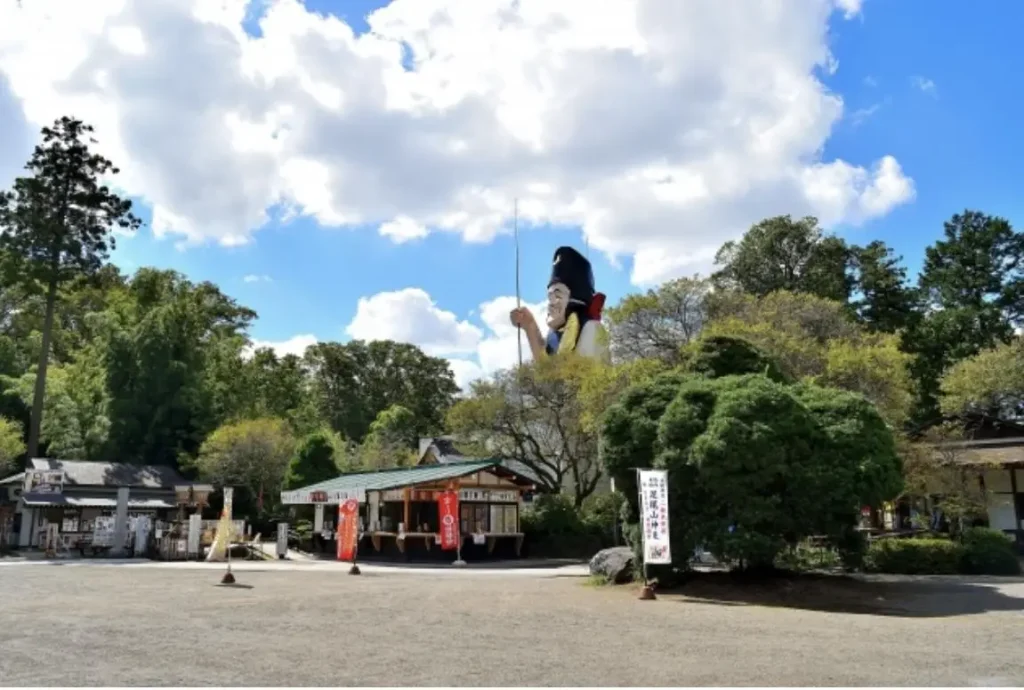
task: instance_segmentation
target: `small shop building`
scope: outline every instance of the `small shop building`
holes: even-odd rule
[[[114,516],[117,508],[119,490],[128,489],[128,517],[148,517],[155,521],[168,519],[176,509],[175,486],[187,483],[173,468],[162,466],[141,466],[125,464],[43,459],[33,459],[25,472],[0,480],[0,501],[6,505],[8,516],[6,534],[8,544],[22,548],[39,547],[44,541],[49,525],[57,525],[60,538],[66,547],[73,548],[75,543],[92,535],[96,518]]]
[[[359,501],[360,531],[359,558],[430,560],[453,559],[452,552],[441,552],[438,499],[443,491],[458,491],[462,557],[466,560],[519,557],[524,537],[520,527],[521,512],[524,501],[535,489],[534,481],[496,459],[457,459],[448,458],[446,462],[425,462],[418,466],[348,474],[296,490],[281,493],[282,504],[294,506],[314,506],[314,533],[333,541],[338,506],[350,498]]]

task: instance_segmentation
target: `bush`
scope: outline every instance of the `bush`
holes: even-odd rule
[[[1013,543],[1003,532],[994,529],[975,527],[965,531],[963,535],[963,549],[962,572],[969,574],[988,575],[1016,575],[1021,574],[1020,558]]]
[[[562,494],[542,494],[536,498],[529,508],[522,513],[521,520],[521,528],[525,535],[528,552],[532,556],[588,558],[603,547],[599,529],[585,523],[570,497]]]
[[[865,559],[865,569],[871,572],[894,574],[956,574],[961,572],[965,550],[963,545],[946,539],[919,538],[915,539],[880,539],[870,544]]]

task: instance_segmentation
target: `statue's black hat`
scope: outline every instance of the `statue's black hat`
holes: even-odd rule
[[[572,247],[563,246],[557,249],[554,255],[551,277],[548,283],[548,287],[556,283],[562,283],[569,288],[571,299],[585,305],[589,304],[595,293],[594,277],[590,262],[585,257]]]

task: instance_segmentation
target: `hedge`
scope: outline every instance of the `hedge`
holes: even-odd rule
[[[956,541],[940,538],[894,538],[877,540],[870,545],[865,561],[865,569],[871,572],[897,574],[964,574],[987,575],[1016,575],[1021,573],[1021,564],[1013,543],[1000,531],[984,528],[972,528],[964,533],[962,541]]]

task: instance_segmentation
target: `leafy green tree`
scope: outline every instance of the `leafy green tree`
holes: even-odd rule
[[[218,485],[240,485],[248,489],[261,502],[268,498],[272,501],[277,497],[285,479],[285,474],[295,450],[295,439],[287,422],[279,419],[263,418],[251,420],[244,420],[223,425],[214,431],[203,443],[195,463],[201,477]]]
[[[947,369],[960,361],[1012,338],[1015,329],[1024,323],[1024,234],[1014,231],[1009,222],[1004,219],[969,210],[950,219],[944,226],[944,239],[927,248],[919,285],[928,311],[916,327],[907,332],[904,338],[904,349],[915,356],[913,371],[918,393],[913,419],[919,427],[935,423],[939,418],[940,379]]]
[[[16,421],[0,417],[0,478],[4,477],[15,469],[17,460],[25,454],[26,447],[24,441],[22,425]]]
[[[912,326],[920,314],[918,293],[908,283],[906,269],[902,264],[902,257],[896,256],[891,249],[881,241],[874,241],[864,247],[852,247],[852,269],[855,288],[851,305],[859,320],[870,330],[888,333],[895,333]]]
[[[110,455],[121,460],[174,465],[182,455],[194,456],[207,434],[231,417],[229,406],[219,403],[218,392],[234,390],[238,368],[221,366],[227,358],[221,348],[230,348],[239,363],[245,341],[242,336],[255,313],[240,306],[209,283],[194,284],[175,272],[143,268],[132,279],[124,300],[111,309],[105,321],[106,337],[107,387],[110,397]]]
[[[447,361],[441,358],[430,357],[414,345],[389,341],[357,341],[345,343],[319,343],[308,348],[304,358],[311,377],[312,394],[321,417],[346,438],[361,443],[379,413],[396,404],[405,407],[415,415],[415,435],[428,436],[443,429],[445,415],[452,405],[459,390]]]
[[[683,370],[711,378],[718,378],[723,376],[759,373],[779,382],[788,382],[788,378],[781,371],[775,361],[768,357],[750,342],[742,339],[725,336],[709,336],[701,338],[689,346],[684,352]]]
[[[997,418],[1014,420],[1024,417],[1024,338],[1018,337],[1008,343],[1003,343],[958,362],[946,371],[941,381],[942,396],[941,407],[944,414],[953,416],[970,411],[981,412]]]
[[[787,215],[765,219],[751,227],[740,240],[727,242],[720,249],[715,260],[720,269],[711,278],[719,289],[736,290],[757,296],[764,296],[780,290],[813,294],[845,304],[851,294],[852,281],[848,273],[851,261],[851,251],[842,239],[822,233],[816,218],[806,217],[796,220]]]
[[[267,415],[289,419],[298,434],[314,433],[321,422],[311,391],[311,381],[302,358],[291,354],[279,356],[270,348],[261,348],[256,350],[245,364],[245,389],[242,395],[244,399],[242,405],[247,416]]]
[[[339,473],[338,463],[340,459],[341,441],[331,429],[321,429],[310,434],[302,440],[289,464],[285,479],[285,489],[292,490],[335,478]]]
[[[892,425],[901,427],[910,412],[913,398],[912,358],[901,350],[899,336],[883,333],[872,333],[854,321],[845,305],[808,294],[776,292],[763,297],[733,293],[716,296],[712,309],[713,319],[705,328],[705,338],[722,337],[742,339],[752,344],[778,366],[781,374],[789,380],[806,381],[864,394]]]
[[[682,347],[698,337],[708,317],[708,296],[711,290],[711,281],[698,277],[673,280],[645,293],[628,295],[616,306],[607,310],[612,350],[616,361],[630,361],[638,359],[658,359],[674,365],[680,361]]]
[[[383,469],[392,467],[412,465],[416,460],[414,449],[416,445],[416,417],[410,410],[400,405],[393,405],[379,413],[371,426],[369,432],[360,445],[357,452],[359,465],[365,469]]]
[[[720,558],[752,568],[770,567],[780,550],[813,534],[825,535],[858,553],[863,546],[852,539],[859,505],[892,497],[900,490],[900,466],[891,432],[872,406],[859,396],[809,385],[786,386],[761,375],[730,376],[713,379],[674,372],[631,390],[607,413],[603,430],[603,449],[606,466],[631,503],[627,519],[637,521],[634,467],[652,467],[668,469],[672,550],[683,568],[697,545],[703,544]]]
[[[448,429],[460,438],[460,444],[467,448],[476,439],[479,453],[517,461],[526,467],[537,477],[539,486],[549,493],[570,492],[577,509],[596,488],[603,474],[598,457],[598,430],[588,420],[593,404],[606,397],[607,387],[616,385],[611,372],[606,380],[597,380],[594,371],[606,366],[589,358],[572,355],[560,355],[495,374],[492,379],[473,382],[469,395],[458,401],[448,415]]]
[[[51,126],[42,128],[43,142],[36,147],[26,167],[30,174],[15,181],[12,190],[0,194],[0,249],[15,262],[15,270],[25,286],[39,286],[45,293],[45,308],[27,446],[29,457],[37,454],[41,427],[52,332],[59,288],[78,276],[98,272],[114,244],[113,230],[134,231],[142,222],[131,213],[131,202],[113,193],[101,180],[119,172],[109,160],[90,151],[93,128],[73,118],[61,117]]]

